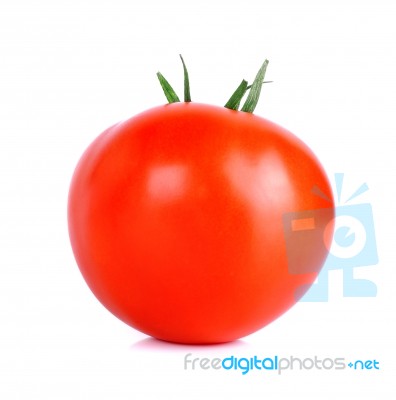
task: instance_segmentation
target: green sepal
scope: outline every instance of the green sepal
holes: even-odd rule
[[[227,102],[224,107],[227,108],[234,110],[238,110],[240,103],[248,88],[248,83],[246,80],[242,80],[242,81],[238,87]]]
[[[185,63],[181,54],[179,55],[183,65],[184,75],[184,101],[187,102],[191,102],[190,88],[189,81],[189,77],[187,69]]]
[[[165,95],[169,103],[181,102],[179,98],[172,87],[169,83],[160,72],[157,72],[157,76],[158,78]]]
[[[253,113],[257,105],[260,95],[264,79],[267,66],[269,62],[268,60],[265,60],[263,64],[257,74],[254,80],[250,90],[247,98],[241,110],[244,112]]]

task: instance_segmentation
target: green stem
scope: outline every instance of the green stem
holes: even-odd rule
[[[268,83],[273,83],[273,81],[263,81],[263,84]],[[247,90],[251,89],[252,85],[248,85],[247,88]]]

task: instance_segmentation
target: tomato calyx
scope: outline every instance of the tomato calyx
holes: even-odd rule
[[[224,106],[226,108],[238,111],[243,97],[249,90],[249,93],[240,111],[244,112],[253,113],[258,103],[263,83],[271,83],[273,81],[264,81],[266,71],[269,61],[266,59],[260,68],[252,84],[248,86],[248,82],[244,79],[242,81]],[[174,89],[160,72],[157,72],[158,79],[169,104],[177,102],[181,102]],[[180,58],[182,62],[184,74],[184,102],[191,102],[190,88],[188,71],[182,55],[180,54]]]

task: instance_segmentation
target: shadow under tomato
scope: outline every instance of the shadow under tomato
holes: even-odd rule
[[[198,351],[202,350],[207,351],[217,351],[222,350],[235,349],[245,347],[249,345],[242,340],[238,340],[231,342],[219,344],[199,344],[195,345],[191,344],[181,344],[163,341],[161,340],[149,337],[138,341],[134,343],[130,346],[130,350],[135,351],[163,352],[181,352],[185,353],[187,351]]]

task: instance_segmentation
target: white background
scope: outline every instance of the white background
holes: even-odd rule
[[[214,1],[102,1],[15,1],[2,1],[0,7],[0,399],[273,399],[394,398],[395,356],[395,206],[395,73],[396,5],[392,0],[360,1]],[[380,264],[355,270],[357,275],[374,281],[378,287],[377,298],[342,298],[342,271],[331,272],[329,303],[300,303],[271,325],[236,343],[225,346],[187,347],[158,343],[118,321],[99,304],[85,284],[74,261],[68,239],[66,213],[68,187],[75,164],[86,146],[107,126],[165,101],[155,75],[159,69],[181,94],[183,74],[178,54],[182,53],[189,68],[193,100],[223,105],[242,78],[252,80],[265,57],[270,60],[266,78],[275,81],[265,86],[255,113],[281,124],[302,138],[318,154],[330,177],[336,172],[345,172],[345,197],[365,181],[371,190],[355,201],[372,203]],[[248,356],[342,357],[379,360],[380,371],[287,371],[282,375],[253,371],[243,377],[240,372],[183,370],[183,358],[188,351],[199,357]]]

